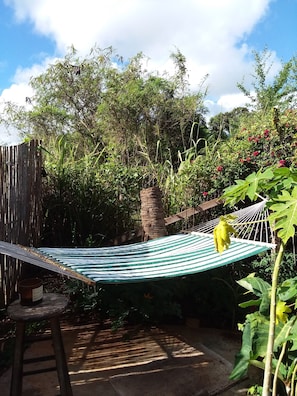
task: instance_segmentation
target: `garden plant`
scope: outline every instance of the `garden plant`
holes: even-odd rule
[[[119,324],[130,318],[151,322],[170,316],[196,315],[205,318],[210,310],[220,319],[211,323],[234,322],[238,314],[237,302],[240,297],[235,281],[241,275],[240,286],[255,294],[256,298],[242,305],[255,310],[249,313],[243,326],[243,349],[238,357],[232,375],[233,379],[243,376],[251,363],[265,370],[264,396],[269,394],[272,374],[284,385],[282,392],[292,396],[295,383],[295,342],[292,336],[295,330],[295,280],[290,275],[277,282],[279,267],[285,267],[284,254],[289,254],[296,218],[295,208],[297,192],[296,181],[296,140],[297,122],[296,99],[297,63],[295,58],[284,64],[274,78],[270,78],[270,52],[256,53],[252,89],[247,89],[243,82],[237,86],[250,102],[245,105],[207,119],[205,78],[197,89],[190,87],[185,58],[179,50],[172,54],[174,69],[173,74],[148,71],[145,66],[148,60],[141,52],[129,60],[124,60],[111,48],[101,49],[94,47],[87,56],[80,57],[72,47],[64,59],[55,60],[41,75],[32,78],[30,82],[33,93],[24,106],[7,103],[0,115],[0,121],[16,128],[27,139],[39,139],[43,160],[43,213],[42,244],[49,246],[106,246],[112,244],[117,236],[140,227],[140,189],[156,185],[160,187],[166,217],[210,199],[223,196],[226,202],[241,207],[258,198],[258,194],[264,195],[271,213],[271,226],[279,233],[276,253],[271,258],[275,262],[271,286],[269,278],[260,279],[259,275],[247,276],[248,266],[244,263],[235,269],[230,266],[221,273],[214,273],[162,285],[162,290],[155,286],[148,289],[148,285],[112,289],[103,287],[91,294],[80,285],[69,284],[69,292],[80,307],[84,305],[87,311],[99,310],[102,317],[109,317]],[[192,219],[179,223],[169,231],[173,233],[202,221],[204,214],[199,214]],[[256,264],[252,272],[263,273],[270,264],[262,260],[261,272]],[[226,206],[213,209],[216,216],[228,213]],[[267,347],[267,339],[274,339],[274,350],[271,342]],[[208,305],[211,296],[218,296]],[[219,317],[229,307],[230,312]],[[277,320],[272,320],[277,311]]]
[[[226,189],[223,195],[226,204],[233,205],[239,201],[249,199],[253,201],[264,195],[267,200],[266,205],[270,211],[269,220],[271,228],[276,232],[277,247],[272,256],[273,268],[271,284],[252,274],[237,282],[255,297],[241,305],[243,307],[250,307],[257,308],[252,312],[247,314],[245,322],[241,327],[243,332],[241,350],[237,357],[234,369],[231,375],[233,379],[239,378],[246,374],[249,364],[264,369],[264,378],[261,390],[263,396],[287,395],[292,396],[296,395],[297,389],[297,349],[296,338],[297,324],[296,320],[297,296],[297,277],[287,279],[279,284],[278,277],[281,265],[286,265],[283,259],[286,247],[291,239],[295,237],[295,228],[297,224],[297,169],[284,167],[279,168],[273,167],[265,170],[250,174],[245,180],[236,180],[236,184]],[[226,218],[221,224],[219,239],[220,247],[225,243],[221,239],[228,240],[226,233],[233,231]],[[228,248],[228,244],[224,247]]]

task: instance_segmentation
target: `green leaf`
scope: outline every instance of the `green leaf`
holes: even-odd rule
[[[265,356],[266,352],[268,334],[269,322],[268,320],[257,312],[246,316],[246,320],[243,331],[242,340],[242,345],[241,349],[237,355],[236,353],[234,367],[230,376],[231,379],[238,379],[242,377],[247,374],[248,368],[251,361],[255,360],[260,357],[262,358]]]
[[[265,281],[258,277],[255,277],[254,274],[251,274],[246,277],[236,282],[238,283],[238,284],[247,290],[253,293],[258,297],[263,297],[264,294],[267,294],[271,287],[269,283]]]
[[[246,308],[250,307],[259,306],[261,302],[261,299],[253,299],[245,302],[243,302],[237,305],[241,308]]]
[[[278,195],[274,200],[275,203],[269,206],[273,213],[269,216],[269,220],[272,225],[274,225],[274,229],[278,231],[277,235],[281,238],[285,245],[289,239],[294,236],[295,232],[295,227],[297,224],[297,186],[293,188],[291,195],[289,191],[283,190],[281,195]]]
[[[268,169],[263,172],[263,174],[260,170],[259,172],[250,174],[246,179],[246,180],[249,184],[249,186],[247,190],[247,195],[250,199],[252,201],[257,199],[258,197],[257,192],[262,192],[263,188],[264,187],[258,187],[261,186],[261,182],[269,180],[273,178],[273,173],[271,169]]]
[[[265,293],[263,293],[260,306],[259,308],[259,312],[263,315],[267,316],[269,315],[270,305],[270,289],[271,291],[270,285],[269,287]]]
[[[246,375],[248,370],[252,348],[252,338],[251,325],[249,322],[245,324],[242,337],[242,346],[240,351],[236,354],[235,359],[234,367],[230,375],[230,379],[233,380],[239,379]]]
[[[256,173],[254,172],[248,176],[245,180],[236,180],[236,184],[225,189],[224,193],[222,197],[226,204],[233,205],[240,201],[244,201],[247,196],[252,202],[258,198],[258,194],[256,194],[266,190],[266,186],[267,182],[271,180],[274,175],[272,170],[269,168],[263,172],[259,171]]]
[[[249,187],[249,183],[245,180],[244,180],[238,179],[240,180],[236,180],[235,184],[231,186],[226,188],[223,193],[222,198],[225,202],[225,204],[230,204],[228,205],[234,206],[237,202],[242,201],[245,199],[248,187]]]
[[[289,279],[288,279],[283,282],[279,287],[278,294],[279,299],[283,301],[286,301],[294,299],[297,297],[297,277]]]
[[[253,330],[253,342],[252,344],[253,358],[264,357],[266,356],[267,350],[267,344],[269,329],[269,320],[261,314],[255,313],[253,316],[252,326]]]
[[[280,178],[287,178],[289,177],[291,173],[289,168],[285,167],[279,167],[281,168],[276,168],[273,172],[275,178],[279,177]]]
[[[281,347],[284,343],[290,339],[291,337],[287,335],[289,330],[292,335],[293,326],[296,320],[295,316],[294,318],[293,316],[290,320],[280,327],[280,330],[276,335],[274,343],[274,350],[277,351],[277,348]]]

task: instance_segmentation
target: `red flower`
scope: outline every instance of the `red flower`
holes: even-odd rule
[[[265,131],[264,129],[264,136],[267,137],[268,137],[270,132],[267,128]]]
[[[253,141],[254,138],[250,136],[249,135],[248,140],[249,142]]]
[[[253,154],[253,156],[257,156],[261,153],[258,151],[254,151]]]
[[[249,158],[248,156],[246,159],[247,162],[250,162],[251,160],[250,156]]]
[[[208,196],[208,192],[206,191],[205,190],[202,194],[204,197]]]
[[[217,171],[220,172],[223,170],[223,165],[222,167],[221,165],[217,167]]]
[[[281,167],[285,167],[286,165],[286,160],[282,160],[284,159],[280,160],[279,161],[278,166]]]

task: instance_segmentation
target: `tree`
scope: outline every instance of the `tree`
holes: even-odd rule
[[[209,122],[209,129],[210,135],[216,139],[225,139],[231,136],[231,134],[235,134],[238,131],[240,122],[243,117],[249,113],[249,110],[245,107],[238,107],[229,112],[220,113],[212,117]]]
[[[98,107],[98,117],[101,127],[105,132],[106,142],[112,142],[113,145],[118,144],[123,148],[121,157],[125,164],[135,160],[142,164],[145,157],[162,162],[169,157],[169,151],[172,157],[176,158],[178,151],[184,151],[191,143],[191,125],[199,120],[203,125],[205,109],[203,105],[203,96],[200,92],[194,93],[188,89],[184,74],[185,66],[181,60],[176,64],[177,69],[175,75],[171,77],[146,71],[143,67],[145,58],[143,54],[139,54],[130,60],[124,69],[112,69],[109,74],[104,99]],[[156,157],[157,148],[160,143],[163,149],[160,158]]]
[[[172,56],[176,61],[176,71],[173,76],[161,75],[156,72],[149,72],[144,68],[145,56],[140,53],[126,62],[110,48],[103,50],[94,47],[88,56],[80,58],[73,47],[64,59],[58,60],[47,68],[45,72],[39,76],[31,79],[31,85],[34,91],[33,97],[28,99],[27,107],[18,107],[11,104],[6,108],[6,113],[11,123],[15,125],[26,135],[39,138],[46,144],[50,137],[68,134],[70,138],[82,148],[89,147],[91,151],[95,147],[106,150],[106,155],[118,156],[123,163],[145,163],[146,155],[155,160],[157,144],[163,148],[163,153],[170,153],[176,158],[178,150],[185,150],[191,142],[192,122],[199,122],[201,128],[205,124],[203,116],[206,110],[203,104],[203,95],[199,92],[191,92],[188,86],[186,73],[185,58],[178,52]],[[165,158],[156,158],[161,162]]]
[[[268,49],[264,49],[261,53],[254,51],[254,70],[252,86],[252,90],[245,87],[243,83],[238,83],[237,85],[241,92],[250,100],[253,110],[263,112],[270,111],[273,107],[288,108],[296,105],[296,60],[294,57],[289,61],[283,64],[281,69],[273,78],[271,82],[269,80],[271,79],[270,74],[273,64],[271,60],[272,54]]]

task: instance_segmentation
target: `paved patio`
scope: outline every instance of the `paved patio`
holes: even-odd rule
[[[208,329],[200,328],[191,322],[188,326],[169,326],[147,329],[137,329],[131,328],[114,332],[109,329],[103,329],[95,324],[90,324],[82,326],[71,326],[63,323],[62,330],[71,382],[74,396],[164,396],[245,395],[248,384],[248,380],[237,383],[233,382],[228,378],[233,366],[234,356],[240,347],[240,339],[238,335],[224,330]],[[60,394],[56,372],[53,371],[33,376],[25,376],[23,382],[23,396],[55,396]],[[52,353],[51,341],[43,341],[31,345],[25,352],[25,357],[33,357]],[[0,378],[1,396],[9,396],[11,370],[7,370]],[[38,363],[38,367],[48,365],[52,366],[53,362]],[[31,369],[37,368],[35,363],[27,367]]]

